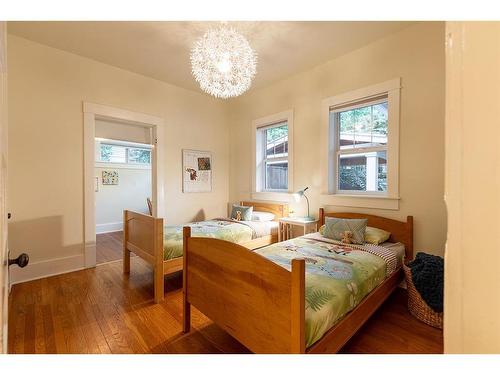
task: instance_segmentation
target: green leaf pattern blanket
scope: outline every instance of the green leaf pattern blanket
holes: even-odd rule
[[[376,251],[371,247],[370,252],[363,250],[363,246],[352,246],[321,241],[311,238],[299,237],[284,242],[278,243],[256,250],[261,255],[289,270],[290,271],[292,258],[303,258],[306,262],[306,289],[305,293],[306,307],[305,315],[306,319],[306,345],[309,346],[313,344],[350,311],[368,294],[386,278],[387,263],[382,256],[376,255]]]
[[[239,223],[234,221],[222,219],[214,219],[205,221],[186,224],[191,227],[191,235],[194,237],[206,237],[215,238],[235,243],[240,243],[252,240],[254,236],[254,229],[244,223]],[[164,226],[164,260],[172,259],[183,255],[183,225],[179,226]]]

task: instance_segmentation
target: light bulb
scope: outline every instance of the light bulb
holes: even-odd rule
[[[218,61],[217,66],[217,68],[221,73],[225,73],[229,72],[232,68],[232,62],[231,64],[229,53],[228,54],[227,52],[223,54],[222,59]]]

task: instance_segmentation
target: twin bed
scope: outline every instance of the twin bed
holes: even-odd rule
[[[123,267],[124,273],[130,273],[130,252],[134,253],[153,266],[154,274],[154,298],[157,303],[164,299],[164,276],[183,270],[182,254],[183,250],[183,239],[182,226],[164,226],[163,218],[158,218],[133,211],[125,210],[123,221],[124,234],[123,245]],[[225,218],[220,218],[190,224],[193,235],[197,236],[217,238],[236,243],[249,249],[256,249],[277,242],[278,238],[278,219],[288,215],[288,205],[280,204],[249,202],[239,202],[243,206],[253,206],[254,211],[266,212],[274,214],[274,220],[270,222],[238,222]]]
[[[366,218],[369,226],[382,229],[391,233],[388,243],[378,246],[371,245],[355,246],[338,245],[316,235],[304,236],[251,251],[239,245],[216,239],[192,237],[190,227],[184,228],[183,317],[183,332],[190,332],[190,306],[194,306],[205,315],[255,353],[336,353],[345,344],[391,294],[402,280],[401,263],[413,258],[413,220],[410,215],[405,222],[370,215],[351,213],[326,213],[320,208],[320,225],[324,223],[326,215],[341,218]]]
[[[169,243],[169,233],[179,234],[180,227],[163,230],[163,220],[128,211],[124,212],[124,272],[130,272],[130,250],[154,265],[155,302],[163,300],[163,275],[183,269],[183,332],[190,332],[190,311],[193,306],[255,353],[336,353],[346,343],[392,293],[402,280],[401,264],[413,258],[413,218],[409,215],[406,222],[370,215],[355,213],[326,213],[320,208],[319,215],[320,226],[325,223],[325,217],[350,218],[366,218],[369,225],[392,233],[388,241],[380,245],[344,245],[316,233],[277,243],[276,233],[246,241],[212,234],[192,224],[182,229],[182,238],[175,237],[175,246],[183,245],[182,253],[176,250],[173,258],[167,259],[164,245]],[[245,202],[240,205],[253,205],[255,210],[273,212],[276,220],[287,214],[288,206]],[[210,221],[200,223],[201,226],[217,225]]]

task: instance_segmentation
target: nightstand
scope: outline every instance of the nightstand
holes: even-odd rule
[[[288,217],[284,217],[279,219],[278,238],[278,242],[285,241],[292,238],[292,227],[297,226],[302,228],[301,235],[305,235],[314,232],[318,231],[318,220],[314,220],[297,217],[297,218]]]

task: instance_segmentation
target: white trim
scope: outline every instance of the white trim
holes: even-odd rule
[[[10,270],[10,277],[12,285],[24,282],[75,271],[77,271],[85,268],[85,258],[83,254],[41,261],[39,262],[31,262],[24,268],[20,268],[16,266],[12,266]]]
[[[83,102],[84,130],[84,232],[85,268],[95,267],[96,263],[96,234],[95,211],[95,168],[96,164],[95,155],[95,123],[96,119],[101,119],[151,128],[152,138],[152,161],[151,165],[152,173],[152,189],[153,215],[159,217],[164,217],[164,192],[165,188],[164,173],[163,169],[158,167],[158,160],[163,160],[163,128],[164,122],[162,118],[145,114],[88,102]]]
[[[112,145],[125,146],[125,147],[136,148],[151,149],[152,145],[151,144],[135,142],[128,141],[124,141],[107,138],[95,137],[96,142],[101,143]]]
[[[150,125],[163,126],[164,122],[162,118],[138,112],[135,112],[118,108],[104,105],[87,102],[83,102],[83,112],[93,114],[97,116],[100,119],[120,120],[122,122],[126,122],[137,125],[141,125],[145,127],[152,127]]]
[[[8,86],[7,53],[7,22],[0,20],[0,153],[2,160],[0,182],[0,215],[2,215],[0,231],[2,231],[0,247],[0,266],[2,270],[1,274],[0,285],[0,353],[6,354],[8,351],[8,318],[9,300],[8,295],[10,291],[9,268],[7,263],[8,257],[8,241],[7,208],[8,196],[7,198],[8,172],[8,96],[7,90]]]
[[[251,146],[252,164],[251,174],[252,188],[252,199],[259,199],[284,201],[283,197],[293,192],[294,140],[293,122],[294,118],[294,114],[293,110],[289,110],[257,119],[252,122]],[[257,175],[257,147],[256,138],[258,129],[281,122],[287,122],[288,130],[288,192],[279,192],[263,191],[261,190],[262,182]],[[276,195],[274,194],[279,194],[280,199],[272,199],[267,197]],[[254,196],[261,196],[258,198],[254,198]]]
[[[465,50],[465,43],[467,35],[466,22],[446,22],[446,29],[445,70],[446,74],[445,93],[445,186],[444,198],[447,212],[447,235],[444,254],[445,269],[444,282],[445,291],[444,300],[445,309],[453,305],[454,311],[450,314],[444,314],[444,354],[464,353],[464,343],[465,335],[462,333],[466,324],[464,320],[466,306],[463,293],[465,271],[470,265],[464,249],[464,238],[469,237],[467,223],[464,219],[466,212],[471,212],[467,208],[468,202],[464,201],[465,157],[464,152],[467,142],[464,124],[466,116],[464,108],[467,103],[464,98],[464,85],[468,84],[471,72],[464,72],[464,59],[470,57],[470,51]],[[489,89],[485,94],[492,93]]]
[[[119,163],[101,162],[97,161],[95,162],[95,166],[96,168],[117,169],[133,169],[138,170],[136,169],[145,170],[152,170],[151,165],[145,164],[133,164]]]
[[[370,208],[391,209],[395,210],[399,209],[399,143],[400,99],[401,77],[324,99],[322,103],[322,112],[321,147],[324,151],[320,162],[323,173],[321,204]],[[388,109],[388,125],[387,160],[387,192],[382,194],[371,192],[356,192],[340,193],[336,190],[336,152],[334,134],[331,130],[332,125],[330,111],[332,107],[342,106],[351,104],[353,105],[362,100],[379,97],[387,94]],[[355,148],[352,152],[358,152]]]
[[[343,105],[347,105],[352,102],[353,103],[357,102],[364,99],[368,99],[371,97],[377,97],[384,94],[401,88],[401,78],[395,78],[387,81],[354,90],[327,98],[323,100],[323,104],[328,104],[328,108]]]
[[[96,234],[101,234],[115,232],[124,230],[123,229],[123,222],[116,222],[112,223],[96,224]]]

